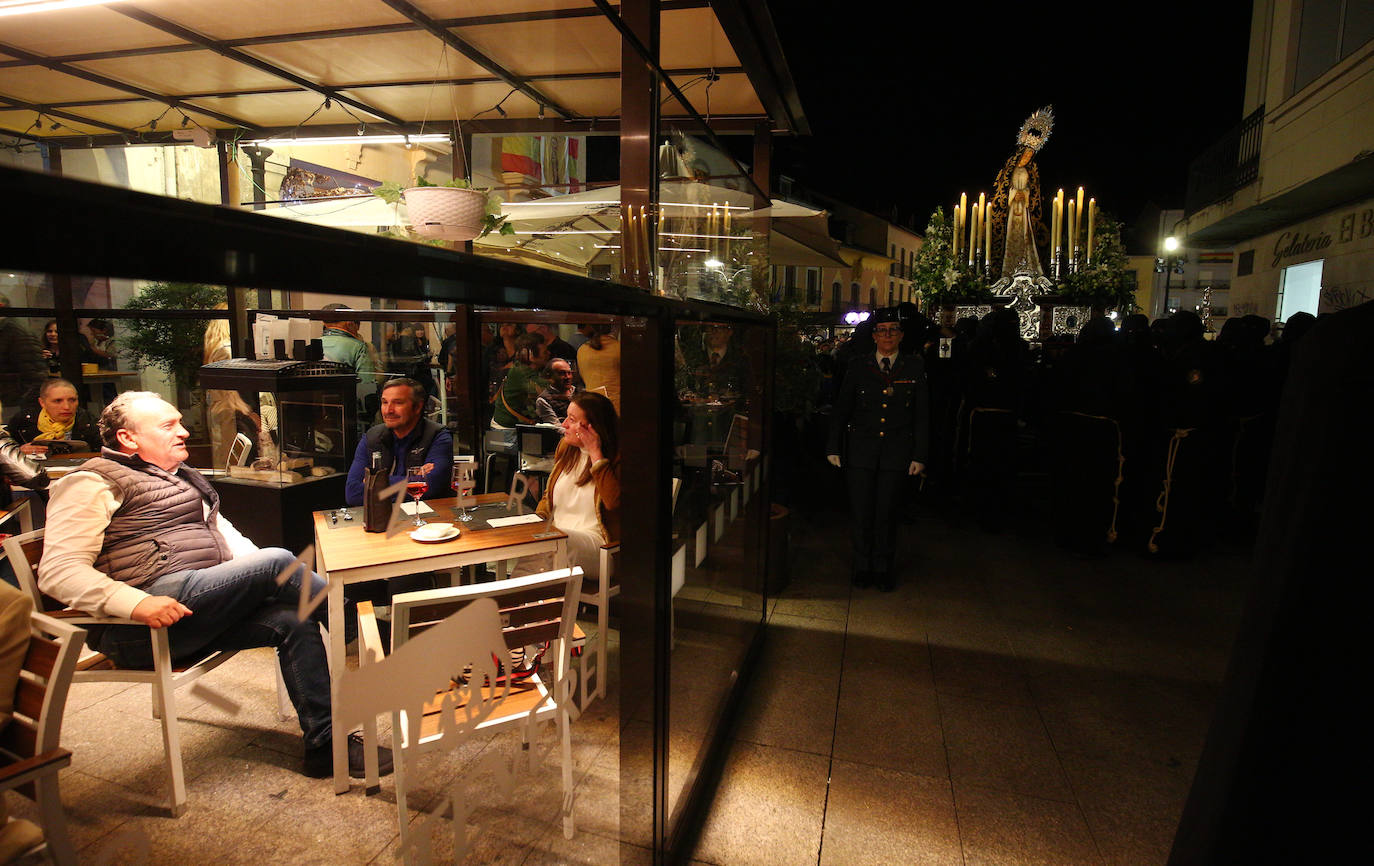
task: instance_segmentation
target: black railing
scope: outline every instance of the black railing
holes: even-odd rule
[[[1264,106],[1260,106],[1191,163],[1185,202],[1186,213],[1190,216],[1208,205],[1229,198],[1236,192],[1256,180],[1258,176]]]

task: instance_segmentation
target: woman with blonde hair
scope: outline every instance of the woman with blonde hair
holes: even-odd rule
[[[593,325],[593,335],[577,351],[577,371],[581,375],[586,390],[605,394],[618,414],[620,408],[620,345],[615,335],[613,326],[606,324]]]

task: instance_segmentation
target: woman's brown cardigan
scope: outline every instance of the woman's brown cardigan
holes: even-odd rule
[[[601,459],[591,467],[592,482],[595,487],[595,499],[598,523],[607,544],[619,543],[620,536],[620,460],[618,455],[614,460]],[[555,465],[536,510],[541,517],[548,519],[552,511],[552,493],[555,485],[565,473],[562,461],[567,450],[575,448],[565,440],[559,443],[555,452]],[[568,479],[570,483],[575,483],[575,479]]]

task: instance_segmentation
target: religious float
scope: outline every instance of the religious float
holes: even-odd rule
[[[1119,224],[1099,212],[1096,202],[1080,185],[1075,196],[1067,196],[1061,187],[1051,202],[1049,225],[1045,220],[1037,155],[1049,138],[1055,121],[1051,105],[1033,112],[1019,130],[1013,152],[996,176],[991,195],[981,191],[975,200],[963,193],[948,220],[938,208],[927,227],[925,244],[917,257],[916,276],[928,313],[951,324],[960,317],[985,315],[997,307],[1008,307],[1018,313],[1023,339],[1036,342],[1052,336],[1073,335],[1094,315],[1130,312],[1133,294],[1126,271]]]

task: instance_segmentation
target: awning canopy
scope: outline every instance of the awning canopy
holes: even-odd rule
[[[177,130],[202,128],[221,137],[252,138],[286,134],[447,131],[455,119],[482,131],[515,132],[544,128],[581,132],[596,119],[613,128],[619,113],[622,37],[607,16],[589,0],[467,0],[459,6],[440,0],[134,0],[6,17],[0,32],[0,131],[35,140],[81,141],[87,136],[164,142]],[[805,133],[805,122],[771,25],[763,30],[745,0],[665,0],[662,4],[660,65],[690,100],[710,75],[710,113],[714,123],[771,121],[773,127]],[[665,118],[684,114],[671,99],[664,107]]]

